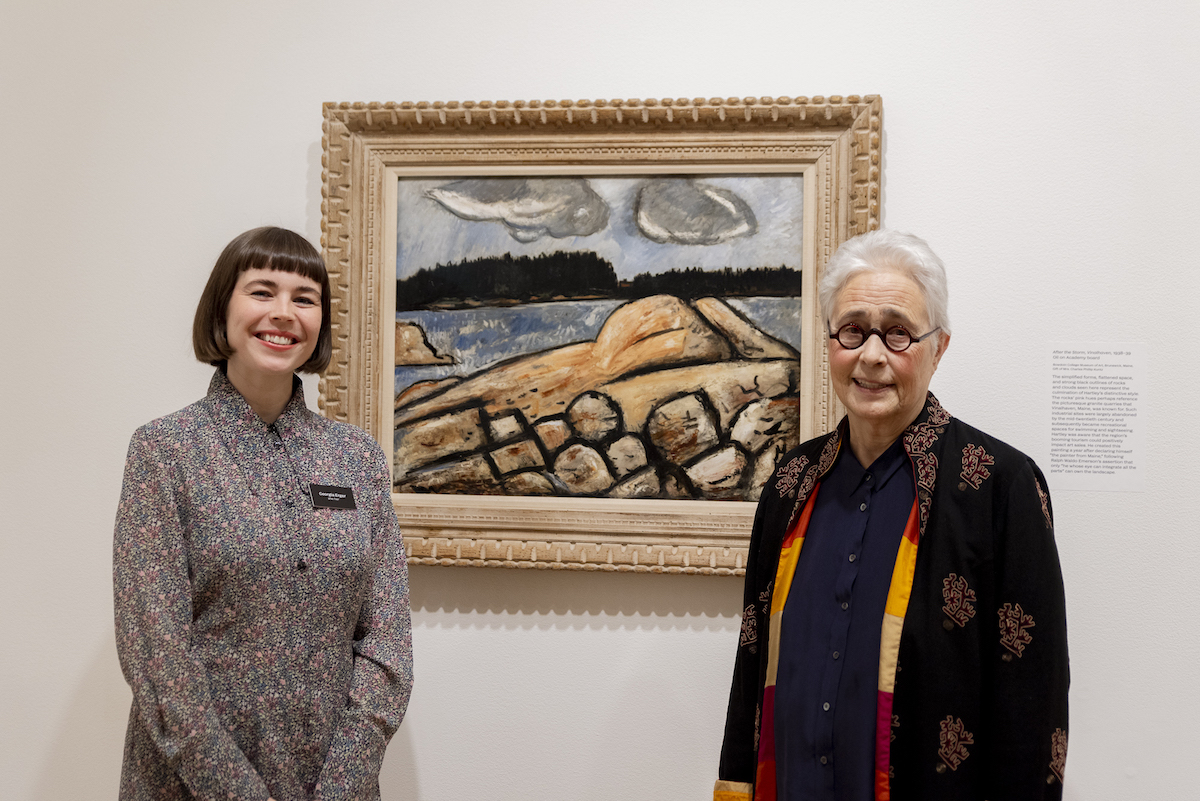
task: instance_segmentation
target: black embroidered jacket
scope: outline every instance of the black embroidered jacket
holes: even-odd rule
[[[1068,662],[1064,591],[1053,533],[1052,510],[1043,475],[1030,457],[950,416],[931,393],[922,412],[902,436],[916,476],[920,531],[912,589],[901,632],[892,703],[890,742],[886,744],[887,781],[877,782],[876,797],[902,800],[961,799],[1028,801],[1061,798],[1067,736]],[[745,585],[744,616],[728,710],[716,798],[747,798],[753,791],[763,690],[771,651],[768,614],[782,539],[814,488],[836,460],[848,424],[844,419],[836,431],[805,443],[785,456],[761,495],[751,540]]]

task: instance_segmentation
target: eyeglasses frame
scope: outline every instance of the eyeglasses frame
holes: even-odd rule
[[[923,341],[940,330],[940,326],[936,327],[923,335],[916,337],[902,325],[894,325],[884,331],[877,328],[865,329],[860,324],[851,322],[842,326],[835,332],[829,332],[829,338],[837,341],[841,347],[847,350],[856,350],[864,346],[869,338],[873,335],[877,335],[886,349],[894,353],[904,353],[915,344]],[[864,332],[863,340],[857,346],[849,347],[842,343],[839,337],[841,332],[850,327],[855,327]],[[909,338],[909,342],[904,348],[896,349],[888,344],[886,334],[896,329],[903,331]]]

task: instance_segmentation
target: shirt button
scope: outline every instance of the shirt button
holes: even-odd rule
[[[852,562],[856,561],[856,557],[857,558],[855,554],[850,554],[848,558],[849,561]]]
[[[839,659],[840,655],[841,654],[837,651],[833,651],[832,656],[833,659],[835,660]]]
[[[828,759],[825,755],[820,757],[820,762],[822,765],[826,765],[828,763]]]
[[[865,502],[861,503],[859,509],[864,512],[867,510],[867,505]]]
[[[305,560],[302,559],[297,562],[296,567],[297,571],[303,572],[307,570],[308,566]]]
[[[847,610],[848,608],[848,602],[842,602],[841,606],[842,610]]]
[[[872,482],[873,478],[872,474],[867,474],[865,477],[865,482],[868,483]]]
[[[831,705],[827,702],[825,702],[822,707],[824,711],[829,711]]]

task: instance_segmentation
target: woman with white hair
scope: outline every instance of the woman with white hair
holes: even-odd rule
[[[1068,667],[1064,594],[1045,479],[1031,458],[950,415],[927,389],[951,339],[944,265],[921,238],[897,231],[875,231],[847,241],[831,259],[819,282],[819,302],[827,328],[830,376],[847,413],[836,429],[786,454],[760,497],[747,566],[744,608],[715,801],[923,799],[1060,799],[1066,752]]]

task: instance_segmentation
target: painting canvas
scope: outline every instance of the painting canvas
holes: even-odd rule
[[[395,490],[406,492],[722,500],[755,500],[779,456],[797,443],[803,221],[802,174],[732,174],[431,178],[397,178],[395,380],[393,448]]]

